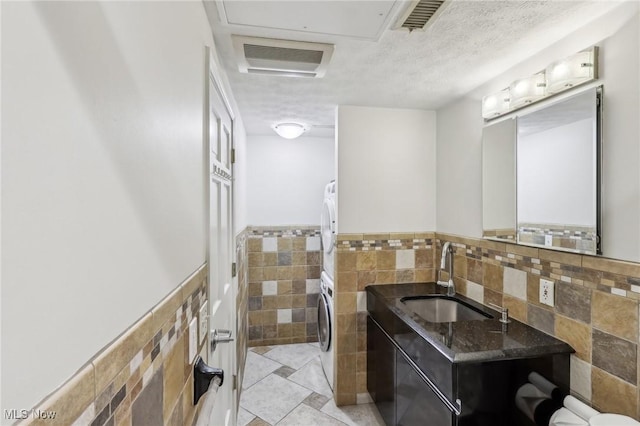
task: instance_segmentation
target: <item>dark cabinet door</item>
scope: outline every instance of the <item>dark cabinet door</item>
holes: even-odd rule
[[[367,384],[368,390],[387,426],[456,426],[456,417],[446,404],[441,401],[432,389],[410,363],[405,359],[405,355],[396,347],[386,334],[369,316],[367,322]]]
[[[387,426],[397,425],[395,415],[396,410],[395,403],[395,379],[396,351],[395,347],[378,326],[368,316],[367,321],[367,388],[379,411]]]
[[[451,426],[456,424],[455,414],[440,400],[431,388],[419,375],[409,363],[404,358],[402,354],[398,352],[396,355],[396,421],[398,426]]]

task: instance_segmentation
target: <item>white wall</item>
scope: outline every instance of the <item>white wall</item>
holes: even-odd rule
[[[435,230],[435,171],[436,117],[433,111],[345,106],[339,106],[337,112],[337,188],[338,232],[343,233],[405,232],[430,231]]]
[[[603,254],[609,257],[640,261],[640,120],[640,38],[640,24],[639,3],[635,2],[635,17],[610,39],[603,43],[603,51],[602,76],[605,82],[604,87],[603,135],[602,242]]]
[[[335,166],[334,139],[302,136],[293,140],[288,140],[275,135],[248,135],[247,140],[246,168],[247,188],[247,224],[257,226],[308,225],[320,225],[320,218],[325,185],[335,178]]]
[[[483,123],[481,116],[481,98],[485,95],[500,90],[517,78],[532,74],[543,68],[549,63],[595,44],[600,46],[600,84],[604,84],[603,185],[603,217],[603,250],[606,257],[640,260],[640,143],[640,130],[637,118],[640,114],[639,55],[639,6],[637,2],[627,2],[608,14],[590,23],[561,41],[534,55],[527,61],[507,71],[458,101],[438,110],[438,126],[437,231],[480,238],[482,229],[481,168],[480,142]]]
[[[482,171],[481,167],[482,151],[482,124],[480,104],[472,99],[463,99],[455,104],[437,112],[437,231],[447,233],[480,238],[482,234]]]
[[[144,314],[205,261],[205,225],[203,143],[204,46],[214,44],[201,2],[89,2],[49,3],[2,2],[2,16],[2,409],[28,409],[56,388],[104,346]]]

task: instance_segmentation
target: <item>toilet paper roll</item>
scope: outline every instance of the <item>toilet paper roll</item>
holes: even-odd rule
[[[528,377],[529,381],[549,397],[555,401],[562,405],[564,399],[567,395],[567,393],[563,391],[556,385],[545,378],[537,372],[531,372]]]
[[[576,398],[569,395],[564,398],[563,405],[569,410],[578,416],[587,421],[600,413],[596,410],[583,403]]]
[[[542,426],[548,426],[550,420],[554,413],[562,407],[560,403],[551,399],[548,395],[543,392],[530,382],[521,386],[516,393],[515,401],[516,405],[520,411],[537,425]]]
[[[528,376],[529,382],[536,386],[538,389],[550,397],[552,392],[557,386],[543,377],[539,373],[535,372],[531,372]]]
[[[589,426],[588,422],[582,418],[578,416],[566,408],[559,408],[551,417],[549,422],[549,426]]]
[[[521,386],[516,393],[515,400],[516,405],[520,411],[526,415],[529,419],[534,420],[534,415],[539,405],[545,400],[549,400],[548,396],[531,383],[528,383]]]

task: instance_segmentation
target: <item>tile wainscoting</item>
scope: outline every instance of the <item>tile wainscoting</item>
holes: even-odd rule
[[[439,261],[441,242],[452,241],[454,249],[454,278],[458,292],[485,304],[494,303],[508,307],[512,317],[569,343],[577,350],[571,361],[572,393],[601,411],[622,413],[640,420],[639,385],[639,330],[640,264],[583,255],[553,251],[438,233],[417,233],[413,234],[346,234],[338,236],[336,295],[337,335],[336,401],[339,405],[352,404],[366,397],[366,301],[362,292],[367,284],[431,281],[437,276],[434,267]],[[538,302],[540,277],[555,282],[555,307],[549,307]]]
[[[243,231],[246,235],[246,254],[248,297],[248,346],[256,346],[311,342],[317,341],[317,304],[322,261],[320,242],[320,231],[318,226],[275,226],[273,227],[250,227]]]
[[[336,334],[336,355],[334,373],[334,397],[338,406],[369,402],[366,384],[366,299],[364,289],[367,284],[378,284],[433,281],[435,276],[434,265],[435,254],[433,246],[435,239],[435,233],[408,233],[392,234],[339,234],[337,240],[335,312]]]
[[[192,366],[188,360],[188,324],[197,314],[201,305],[207,300],[207,266],[203,265],[144,316],[93,358],[69,380],[33,409],[43,412],[55,412],[55,419],[31,418],[18,423],[22,425],[115,425],[190,425],[194,423],[201,405],[193,406],[193,377]],[[202,344],[198,349],[203,359],[207,359],[206,345]]]
[[[576,351],[571,360],[571,392],[600,411],[621,413],[636,418],[640,418],[638,399],[638,350],[640,283],[640,264],[631,263],[592,256],[561,252],[443,234],[437,234],[437,247],[443,241],[452,241],[454,248],[454,279],[459,292],[484,304],[493,303],[508,307],[511,316],[570,344]],[[539,304],[539,287],[541,277],[555,283],[555,307]],[[440,253],[436,251],[437,261]]]
[[[244,371],[246,362],[248,347],[249,326],[248,319],[248,283],[247,279],[248,271],[248,254],[247,237],[248,233],[246,229],[236,235],[236,261],[237,281],[238,289],[236,299],[236,325],[237,335],[235,340],[236,344],[237,389],[242,389],[244,377]],[[239,405],[240,396],[241,392],[237,392],[237,400]]]

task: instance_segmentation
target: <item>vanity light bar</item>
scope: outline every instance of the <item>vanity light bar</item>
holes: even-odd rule
[[[597,79],[597,59],[598,49],[596,45],[586,50],[577,53],[567,58],[552,63],[544,70],[529,77],[517,80],[511,83],[509,87],[498,92],[484,97],[482,103],[482,115],[485,120],[490,120],[551,96],[565,91],[577,86]]]

